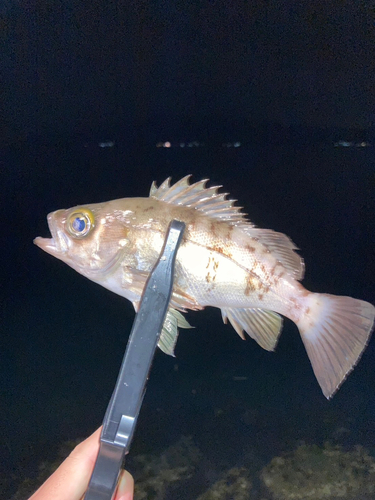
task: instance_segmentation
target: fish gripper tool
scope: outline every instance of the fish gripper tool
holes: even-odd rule
[[[112,500],[115,494],[121,468],[124,464],[125,456],[128,453],[145,392],[148,376],[167,312],[173,288],[174,271],[176,255],[185,229],[185,223],[173,219],[169,226],[162,250],[144,288],[140,305],[133,324],[115,387],[106,411],[101,434],[99,451],[84,500]]]

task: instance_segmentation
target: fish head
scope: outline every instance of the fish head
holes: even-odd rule
[[[127,237],[128,233],[127,221],[131,215],[131,210],[118,212],[111,209],[110,203],[96,204],[78,206],[65,210],[58,210],[49,214],[47,219],[52,238],[46,238],[38,237],[34,239],[34,243],[43,250],[64,262],[81,274],[91,279],[100,279],[100,275],[107,275],[120,260],[129,242]]]

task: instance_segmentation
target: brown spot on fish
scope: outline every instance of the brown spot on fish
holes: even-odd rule
[[[196,219],[192,219],[194,220],[192,222],[188,224],[187,229],[189,233],[194,233],[194,232],[196,229]]]
[[[220,244],[216,244],[209,248],[213,251],[216,252],[217,252],[229,258],[232,258],[232,254],[231,253],[226,246],[224,246]]]
[[[256,249],[255,247],[248,244],[244,247],[251,253],[253,253],[257,250]]]
[[[279,267],[283,267],[282,263],[280,261],[276,261],[275,265],[272,267],[270,273],[273,275],[275,272],[278,266]]]
[[[213,236],[216,237],[217,237],[216,226],[217,225],[213,222],[211,222],[210,226],[210,230]]]
[[[294,297],[290,297],[289,300],[292,305],[291,307],[290,305],[290,310],[293,318],[296,318],[296,321],[301,315],[302,311],[302,307],[299,301]],[[295,319],[292,320],[295,321]]]
[[[251,292],[255,290],[254,281],[252,276],[251,275],[247,275],[246,280],[245,295],[248,296]]]
[[[230,240],[232,239],[232,233],[234,228],[235,227],[231,225],[228,227],[228,231],[226,235],[226,238]]]
[[[148,212],[155,209],[155,207],[153,206],[151,206],[147,208],[144,210],[144,212]]]
[[[271,277],[272,277],[271,281],[273,286],[274,286],[278,285],[279,281],[285,274],[284,270],[283,272],[282,270],[280,274],[276,274],[274,270],[271,270]]]

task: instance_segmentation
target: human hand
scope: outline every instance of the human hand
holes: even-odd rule
[[[99,440],[101,427],[88,438],[77,446],[60,466],[30,498],[29,500],[80,500],[83,496],[87,488],[95,463],[99,448]],[[133,500],[134,482],[132,477],[128,472],[123,470],[121,473],[117,490],[114,500]]]

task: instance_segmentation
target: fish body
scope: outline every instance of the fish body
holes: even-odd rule
[[[268,351],[276,347],[282,324],[281,314],[294,321],[298,327],[318,381],[326,397],[331,397],[358,361],[369,339],[374,322],[375,308],[367,302],[351,298],[309,292],[300,284],[304,271],[304,264],[293,242],[285,235],[274,231],[255,227],[225,194],[219,194],[217,186],[206,188],[206,180],[190,185],[188,176],[171,186],[169,178],[159,188],[153,182],[149,198],[126,198],[102,203],[79,206],[66,210],[59,210],[48,215],[48,223],[53,238],[35,238],[35,244],[66,263],[84,276],[131,301],[137,310],[146,281],[161,251],[170,221],[176,219],[184,222],[186,227],[176,260],[173,293],[159,344],[163,351],[173,355],[179,327],[190,327],[180,312],[212,306],[220,309],[224,322],[229,321],[240,336],[244,339],[244,331]]]

